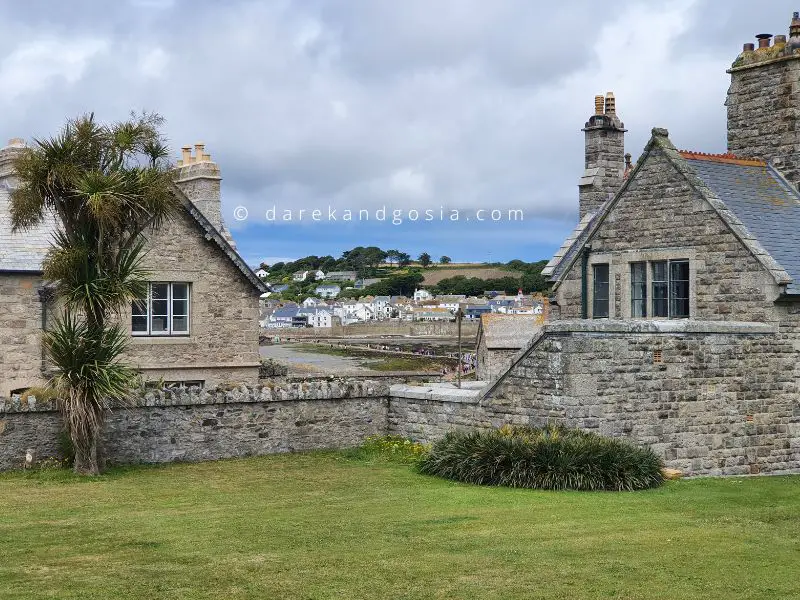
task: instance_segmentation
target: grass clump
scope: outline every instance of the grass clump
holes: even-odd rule
[[[428,446],[397,435],[371,435],[366,438],[360,446],[347,452],[347,457],[362,460],[380,460],[410,464],[414,464],[420,461],[428,452]]]
[[[559,426],[550,426],[543,428],[506,426],[493,430],[453,431],[445,435],[418,464],[421,473],[474,484],[555,490],[590,490],[629,491],[657,487],[663,483],[662,462],[650,449],[640,448],[626,441]]]

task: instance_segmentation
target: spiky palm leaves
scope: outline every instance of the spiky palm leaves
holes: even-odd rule
[[[146,274],[140,265],[146,248],[143,233],[157,228],[176,211],[176,200],[172,194],[166,148],[159,130],[162,118],[147,114],[109,125],[97,123],[92,114],[68,121],[61,133],[49,139],[36,140],[34,147],[23,152],[14,162],[19,185],[11,194],[11,211],[14,230],[24,230],[53,214],[59,225],[43,267],[45,279],[56,284],[56,299],[65,312],[44,338],[45,348],[56,372],[49,385],[58,392],[66,426],[76,451],[76,472],[99,473],[99,445],[105,413],[112,403],[126,398],[136,372],[118,361],[126,346],[127,333],[118,323],[119,314],[146,290]]]

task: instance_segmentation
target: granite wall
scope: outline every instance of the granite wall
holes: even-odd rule
[[[466,382],[461,390],[446,382],[414,385],[372,381],[343,381],[287,382],[259,387],[242,386],[226,390],[188,390],[149,392],[127,408],[117,409],[109,415],[105,448],[110,463],[193,461],[291,451],[356,446],[366,435],[392,433],[432,443],[453,428],[497,427],[507,423],[539,426],[554,422],[626,439],[653,448],[668,465],[690,475],[770,474],[800,472],[800,396],[794,370],[796,355],[792,338],[771,324],[710,321],[577,321],[550,322],[516,355],[509,370],[493,383]],[[0,401],[0,470],[21,466],[27,448],[33,448],[38,456],[57,455],[60,420],[51,403],[22,402],[18,399]]]
[[[228,390],[182,390],[149,392],[133,401],[129,407],[115,409],[108,415],[104,447],[109,464],[151,463],[206,460],[293,451],[357,446],[367,435],[386,432],[387,426],[388,385],[370,381],[330,382],[286,383],[276,386],[249,387],[243,386]],[[38,457],[60,455],[61,419],[52,402],[22,401],[16,397],[12,400],[0,400],[0,470],[22,467],[27,449],[33,449]]]
[[[505,376],[481,390],[461,390],[455,395],[444,389],[392,386],[389,419],[390,431],[424,441],[433,441],[455,427],[496,427],[507,423],[540,426],[552,421],[630,440],[653,448],[668,465],[691,475],[778,473],[800,472],[800,399],[793,370],[796,355],[792,342],[769,325],[754,323],[679,321],[574,321],[549,324],[517,358]]]

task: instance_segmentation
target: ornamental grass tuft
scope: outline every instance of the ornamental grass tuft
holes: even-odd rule
[[[625,440],[606,437],[576,429],[568,429],[561,426],[548,426],[544,428],[506,426],[493,430],[452,431],[434,445],[418,464],[418,469],[422,473],[474,484],[554,490],[587,490],[629,491],[657,487],[663,483],[662,462],[651,449],[638,447]]]

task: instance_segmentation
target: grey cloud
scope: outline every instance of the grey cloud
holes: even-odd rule
[[[452,0],[448,2],[352,0],[277,2],[167,2],[148,0],[109,3],[85,2],[56,3],[34,0],[0,6],[0,56],[6,57],[39,40],[51,40],[57,53],[87,51],[80,64],[54,63],[61,73],[48,73],[31,63],[29,77],[42,76],[42,85],[8,101],[0,97],[0,138],[43,136],[56,130],[66,117],[92,110],[105,119],[123,118],[132,109],[157,110],[167,118],[167,134],[177,155],[181,145],[203,140],[223,171],[226,207],[243,202],[258,210],[273,203],[362,205],[390,201],[400,206],[423,202],[435,206],[505,206],[526,208],[526,213],[572,220],[576,211],[576,182],[583,165],[581,127],[591,111],[593,94],[614,89],[628,130],[628,150],[637,157],[654,125],[668,126],[676,144],[712,151],[724,149],[725,70],[754,29],[787,29],[793,3],[779,0],[764,7],[752,2],[681,1],[662,6],[650,2],[629,0],[602,5],[584,0],[555,5],[525,0]],[[92,42],[105,44],[100,51],[90,52]]]

